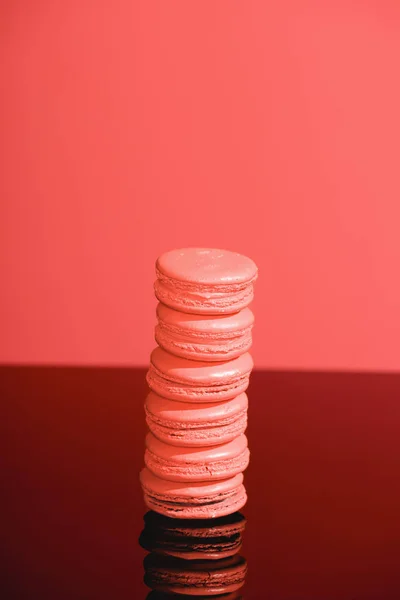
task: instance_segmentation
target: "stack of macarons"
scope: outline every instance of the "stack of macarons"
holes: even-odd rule
[[[150,391],[145,403],[145,411],[149,432],[146,437],[145,466],[140,475],[146,506],[167,517],[190,519],[204,519],[221,517],[232,514],[243,506],[247,499],[243,481],[243,472],[250,461],[246,435],[248,401],[246,393],[253,364],[249,350],[251,346],[254,317],[248,306],[253,298],[253,285],[257,277],[257,267],[251,259],[229,251],[198,248],[189,248],[167,252],[159,257],[156,264],[155,294],[158,300],[155,336],[158,346],[152,351],[147,379]]]
[[[139,539],[140,545],[149,552],[144,561],[144,583],[154,591],[147,598],[189,598],[194,595],[198,597],[216,597],[226,600],[241,598],[240,591],[245,582],[247,570],[247,560],[239,554],[246,522],[245,517],[239,512],[213,519],[179,519],[164,516],[149,510],[144,517],[144,527]]]

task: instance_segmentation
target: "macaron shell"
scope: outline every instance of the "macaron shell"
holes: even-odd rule
[[[179,383],[174,383],[165,379],[151,367],[150,368],[146,377],[150,389],[161,395],[173,400],[186,402],[201,403],[221,401],[227,400],[232,398],[247,390],[249,383],[249,375],[245,375],[236,381],[230,384],[221,385],[199,386],[196,387]]]
[[[153,434],[149,433],[146,438],[145,464],[149,470],[159,477],[173,481],[204,481],[227,478],[242,472],[247,468],[249,461],[249,453],[246,436],[242,435],[226,444],[202,448],[180,448],[166,444],[157,439]]]
[[[221,315],[204,316],[180,312],[170,308],[162,303],[158,303],[156,310],[157,319],[166,327],[172,328],[176,332],[182,335],[189,334],[205,339],[229,339],[234,335],[240,335],[243,330],[250,328],[254,325],[254,315],[250,309],[246,308],[233,314]]]
[[[153,367],[167,379],[173,382],[196,386],[221,385],[233,383],[239,378],[245,375],[249,375],[253,367],[253,361],[250,354],[246,353],[239,357],[230,361],[210,364],[210,363],[199,361],[193,361],[171,355],[161,348],[156,347],[151,354],[150,360]]]
[[[213,286],[241,284],[254,280],[257,275],[257,267],[251,259],[241,254],[221,249],[199,248],[183,248],[166,252],[159,257],[156,262],[156,269],[164,276],[180,281]]]
[[[148,412],[152,417],[161,420],[165,425],[169,424],[172,428],[176,422],[179,427],[185,426],[189,427],[194,426],[215,426],[233,418],[241,413],[248,408],[248,398],[245,392],[230,400],[222,402],[199,404],[179,402],[173,401],[163,397],[151,391],[145,401],[145,405]]]
[[[202,293],[199,291],[182,291],[176,288],[173,281],[168,285],[163,281],[157,279],[154,284],[154,290],[157,300],[178,311],[197,314],[214,315],[235,313],[247,307],[252,301],[254,297],[253,284],[251,283],[244,289],[234,290],[224,293],[219,293],[215,292],[211,294],[208,292]]]
[[[166,460],[170,460],[176,463],[187,465],[199,463],[211,463],[215,461],[234,458],[241,455],[248,447],[248,441],[246,436],[242,435],[227,443],[215,446],[198,448],[181,448],[169,445],[157,439],[152,433],[148,433],[146,437],[146,447],[149,451]]]
[[[195,503],[197,498],[201,500],[205,497],[216,496],[234,491],[243,483],[243,475],[239,474],[231,478],[212,482],[184,483],[164,480],[152,474],[147,468],[143,468],[140,474],[140,480],[143,486],[168,500],[179,498],[183,501],[187,500]]]

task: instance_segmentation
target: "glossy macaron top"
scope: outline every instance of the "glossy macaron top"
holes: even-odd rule
[[[216,385],[224,383],[228,383],[238,378],[250,374],[253,367],[253,361],[251,355],[247,352],[236,358],[225,362],[217,362],[213,363],[200,361],[195,361],[175,356],[167,352],[160,347],[156,347],[151,354],[150,360],[151,364],[164,378],[174,382],[179,382],[191,385]]]
[[[160,323],[180,331],[180,333],[193,333],[213,335],[213,334],[222,335],[226,333],[232,333],[253,327],[254,321],[254,315],[248,307],[233,314],[208,316],[185,313],[172,309],[161,303],[158,303],[156,311],[157,317]]]
[[[243,474],[241,473],[228,478],[214,481],[192,482],[191,483],[183,482],[169,481],[156,476],[146,467],[140,472],[140,480],[144,489],[161,496],[177,498],[201,498],[223,494],[234,491],[243,484]]]
[[[245,452],[248,446],[247,437],[243,434],[228,442],[220,445],[197,448],[182,448],[165,443],[156,438],[152,433],[148,433],[146,437],[146,447],[148,451],[165,460],[180,464],[203,463],[208,463],[236,458]]]
[[[163,421],[172,423],[176,422],[181,423],[202,423],[206,424],[220,421],[241,413],[248,408],[248,398],[245,392],[241,393],[233,399],[220,402],[199,404],[181,402],[177,403],[176,401],[167,399],[159,395],[154,392],[150,392],[146,398],[145,405],[147,412]]]
[[[156,271],[163,276],[179,281],[211,286],[247,283],[257,278],[257,268],[254,262],[249,258],[240,254],[226,250],[203,248],[183,248],[169,251],[163,254],[156,261]]]

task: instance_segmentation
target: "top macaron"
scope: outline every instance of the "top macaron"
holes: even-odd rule
[[[170,251],[163,254],[156,261],[156,271],[155,294],[159,301],[173,309],[188,313],[201,314],[227,314],[234,313],[248,306],[253,298],[253,285],[257,277],[257,267],[251,259],[240,254],[225,250],[201,248],[184,248]]]

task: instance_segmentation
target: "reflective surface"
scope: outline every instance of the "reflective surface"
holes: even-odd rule
[[[400,599],[400,375],[277,373],[255,371],[251,378],[248,438],[252,457],[244,480],[250,498],[243,512],[247,520],[241,553],[248,561],[248,573],[242,593],[244,599],[303,600]],[[0,369],[1,429],[2,598],[80,599],[131,598],[145,599],[149,591],[143,582],[143,560],[146,553],[138,544],[145,511],[137,476],[143,462],[144,418],[142,406],[146,390],[144,370],[102,369],[4,368]]]

